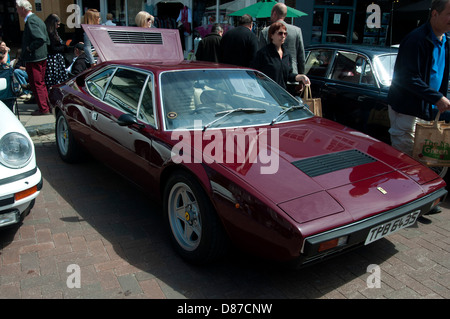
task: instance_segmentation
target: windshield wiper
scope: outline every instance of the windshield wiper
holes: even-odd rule
[[[253,113],[265,113],[266,111],[265,109],[253,108],[238,108],[236,109],[228,110],[215,113],[215,116],[219,116],[222,115],[222,116],[205,125],[203,128],[203,132],[204,131],[209,127],[215,123],[221,120],[231,114],[236,112]]]
[[[305,105],[303,104],[301,105],[294,105],[281,111],[277,117],[271,121],[270,125],[272,125],[285,115],[288,112],[295,109],[300,109],[305,108]]]

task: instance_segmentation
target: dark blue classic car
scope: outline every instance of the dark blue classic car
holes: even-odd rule
[[[323,116],[360,131],[385,142],[390,143],[388,130],[390,126],[387,107],[387,95],[392,78],[393,70],[399,48],[383,47],[373,47],[356,45],[334,44],[319,44],[306,47],[306,72],[312,83],[311,87],[313,97],[320,97],[322,101]]]

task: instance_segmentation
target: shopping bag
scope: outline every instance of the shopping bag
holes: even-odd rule
[[[428,166],[443,166],[447,167],[450,166],[450,124],[447,124],[443,121],[439,122],[440,113],[439,111],[435,119],[431,124],[417,123],[416,125],[415,138],[413,152],[413,157],[420,162]]]
[[[306,85],[305,89],[303,90],[303,94],[302,99],[305,104],[307,104],[311,112],[312,112],[317,116],[323,117],[322,116],[322,108],[321,99],[319,98],[313,98],[312,96],[311,89],[310,85]]]

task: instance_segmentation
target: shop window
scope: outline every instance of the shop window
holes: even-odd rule
[[[353,6],[353,0],[316,0],[315,3],[315,5],[319,5],[334,6]]]

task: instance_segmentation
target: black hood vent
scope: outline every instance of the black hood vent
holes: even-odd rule
[[[293,162],[292,164],[309,176],[314,177],[329,173],[343,169],[374,162],[376,161],[374,158],[357,150],[350,150],[329,154],[323,155]]]

